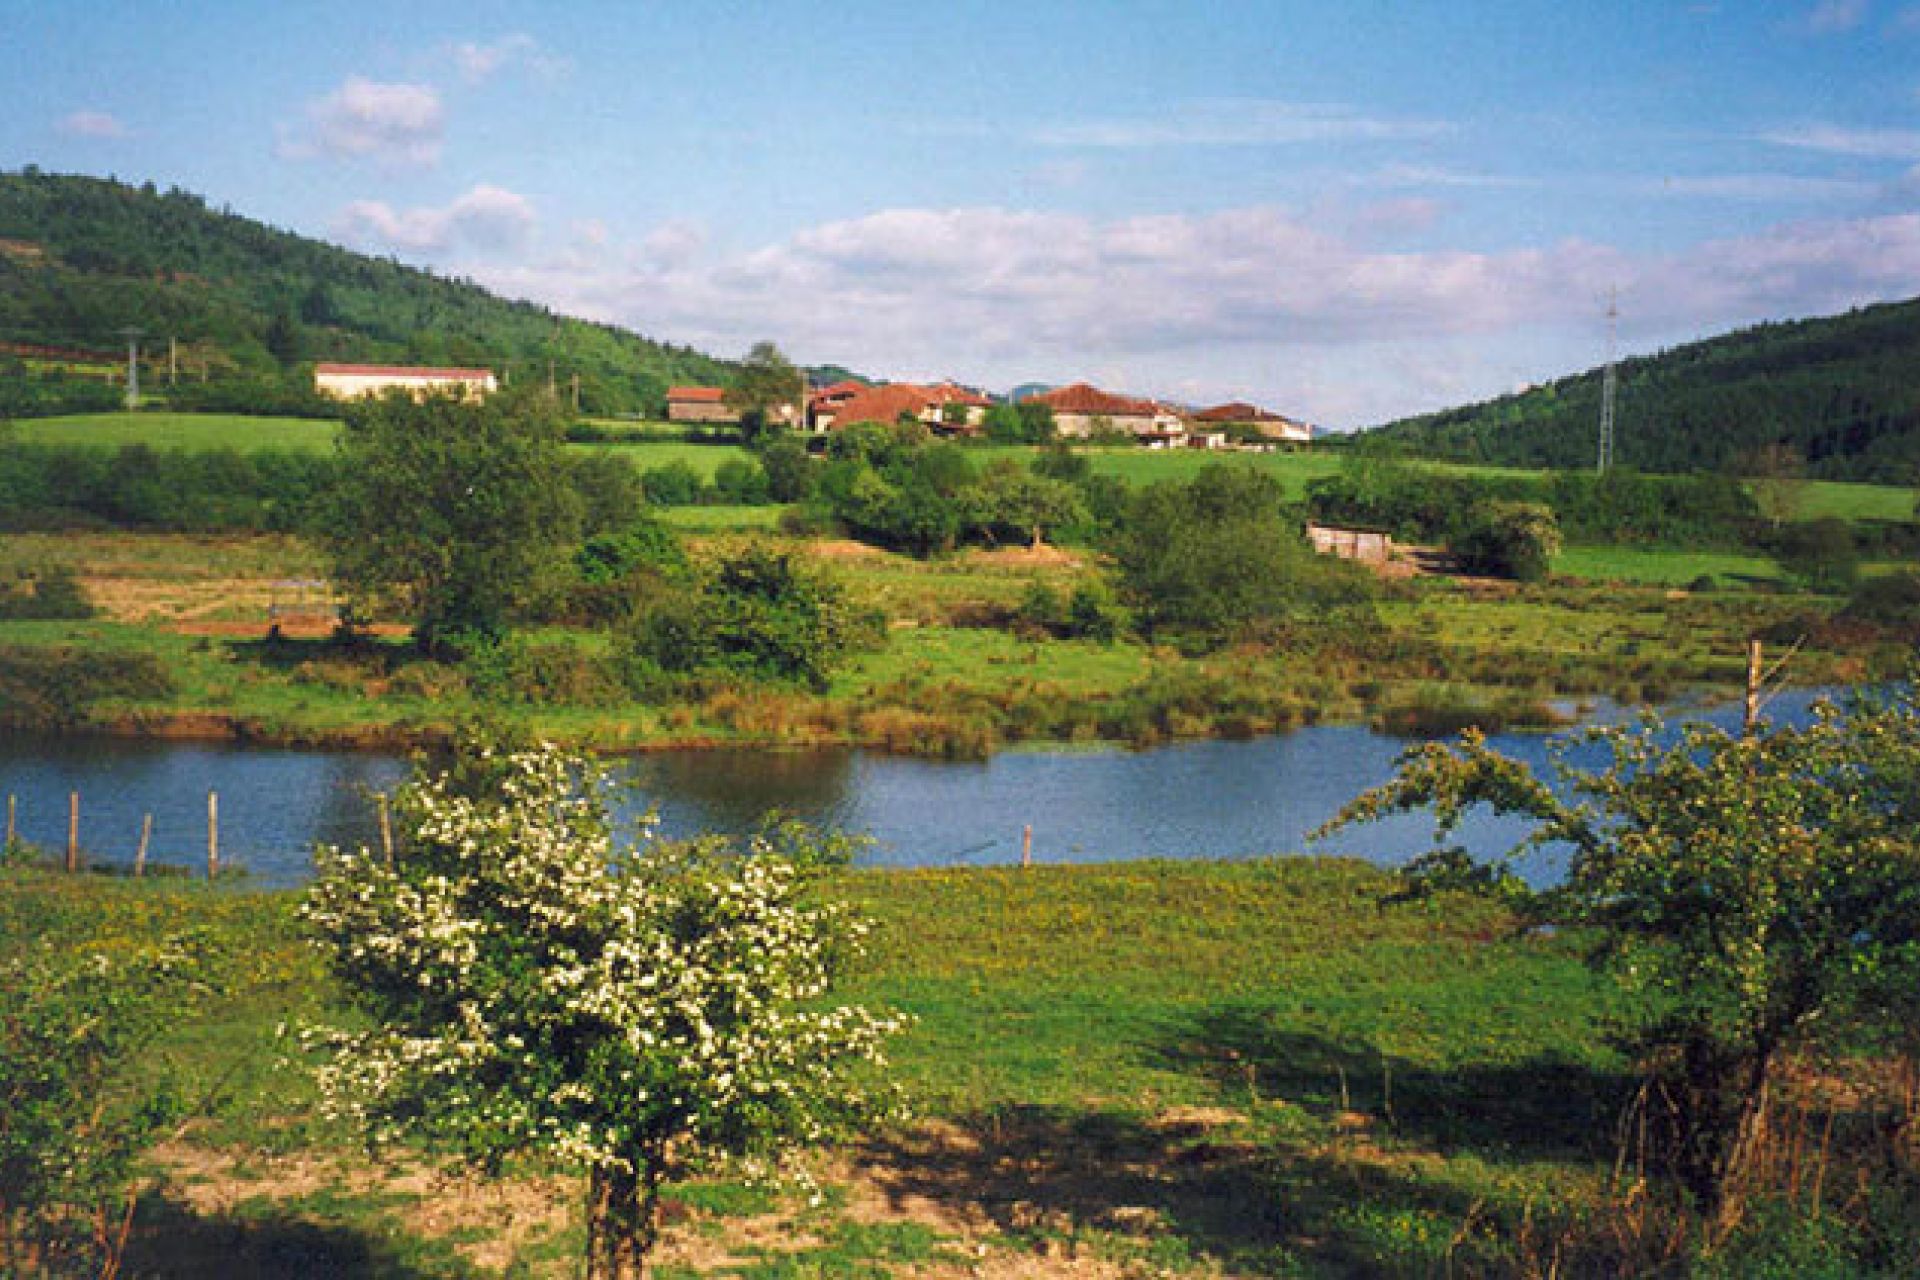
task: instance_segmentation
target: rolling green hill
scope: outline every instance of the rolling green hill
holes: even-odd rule
[[[1616,462],[1650,472],[1749,469],[1760,452],[1782,445],[1804,461],[1808,473],[1819,478],[1905,484],[1920,480],[1920,298],[1824,318],[1766,324],[1618,364]],[[1590,466],[1596,454],[1602,371],[1590,370],[1519,394],[1387,424],[1363,434],[1360,445],[1455,461],[1526,467]]]
[[[125,349],[119,331],[138,326],[147,336],[143,386],[176,407],[269,412],[311,411],[307,365],[318,360],[488,366],[516,380],[556,377],[565,388],[579,375],[581,410],[587,413],[661,413],[666,387],[679,382],[725,383],[732,366],[690,349],[656,342],[616,327],[559,316],[539,305],[502,299],[477,286],[286,232],[207,204],[199,195],[88,177],[44,174],[30,170],[0,174],[0,342],[106,354]],[[1,349],[0,416],[112,407],[121,389],[97,371],[86,374]]]

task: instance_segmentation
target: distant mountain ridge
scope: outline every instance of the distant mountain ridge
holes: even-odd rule
[[[1735,469],[1771,446],[1786,446],[1804,459],[1809,474],[1823,478],[1902,483],[1920,482],[1920,299],[1866,307],[1836,316],[1764,324],[1617,364],[1615,463],[1651,472]],[[1603,370],[1595,369],[1497,399],[1389,423],[1359,434],[1360,445],[1455,461],[1531,467],[1579,467],[1596,461]]]
[[[277,229],[208,204],[199,195],[84,176],[43,174],[32,169],[0,174],[0,343],[95,351],[123,349],[120,331],[138,327],[151,354],[172,351],[187,377],[249,385],[282,383],[293,394],[303,361],[489,366],[515,381],[550,378],[569,396],[577,374],[582,412],[661,414],[669,384],[728,384],[734,364],[614,326],[565,317],[535,303],[505,300],[469,281],[450,278]]]

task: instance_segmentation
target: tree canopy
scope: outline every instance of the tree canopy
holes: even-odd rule
[[[416,637],[429,652],[443,647],[465,631],[497,634],[512,611],[538,600],[563,577],[580,532],[579,498],[569,480],[561,422],[552,399],[540,391],[516,390],[474,404],[445,395],[413,399],[397,392],[356,406],[339,438],[340,467],[319,528],[339,586],[361,603],[391,603],[413,618]]]

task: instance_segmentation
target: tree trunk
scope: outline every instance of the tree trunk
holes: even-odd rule
[[[637,1171],[594,1167],[590,1177],[588,1221],[587,1280],[637,1280],[657,1239],[658,1161],[648,1160]]]
[[[1723,1237],[1738,1224],[1757,1165],[1764,1153],[1767,1141],[1771,1052],[1762,1050],[1756,1056],[1740,1094],[1735,1117],[1719,1154],[1713,1178],[1712,1201],[1709,1206],[1715,1234]]]

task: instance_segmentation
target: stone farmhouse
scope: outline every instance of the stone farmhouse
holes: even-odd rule
[[[1086,438],[1102,432],[1124,432],[1147,444],[1162,447],[1186,445],[1189,433],[1185,421],[1176,410],[1151,400],[1131,398],[1106,392],[1082,382],[1028,398],[1052,408],[1056,434],[1065,439]]]
[[[400,389],[419,399],[430,394],[452,393],[464,399],[479,400],[498,390],[498,382],[492,370],[476,368],[443,368],[327,363],[319,363],[314,370],[315,388],[318,393],[340,399],[358,399]]]
[[[1196,412],[1192,416],[1193,422],[1204,427],[1235,429],[1270,443],[1311,443],[1313,431],[1311,426],[1243,402],[1232,402]]]

